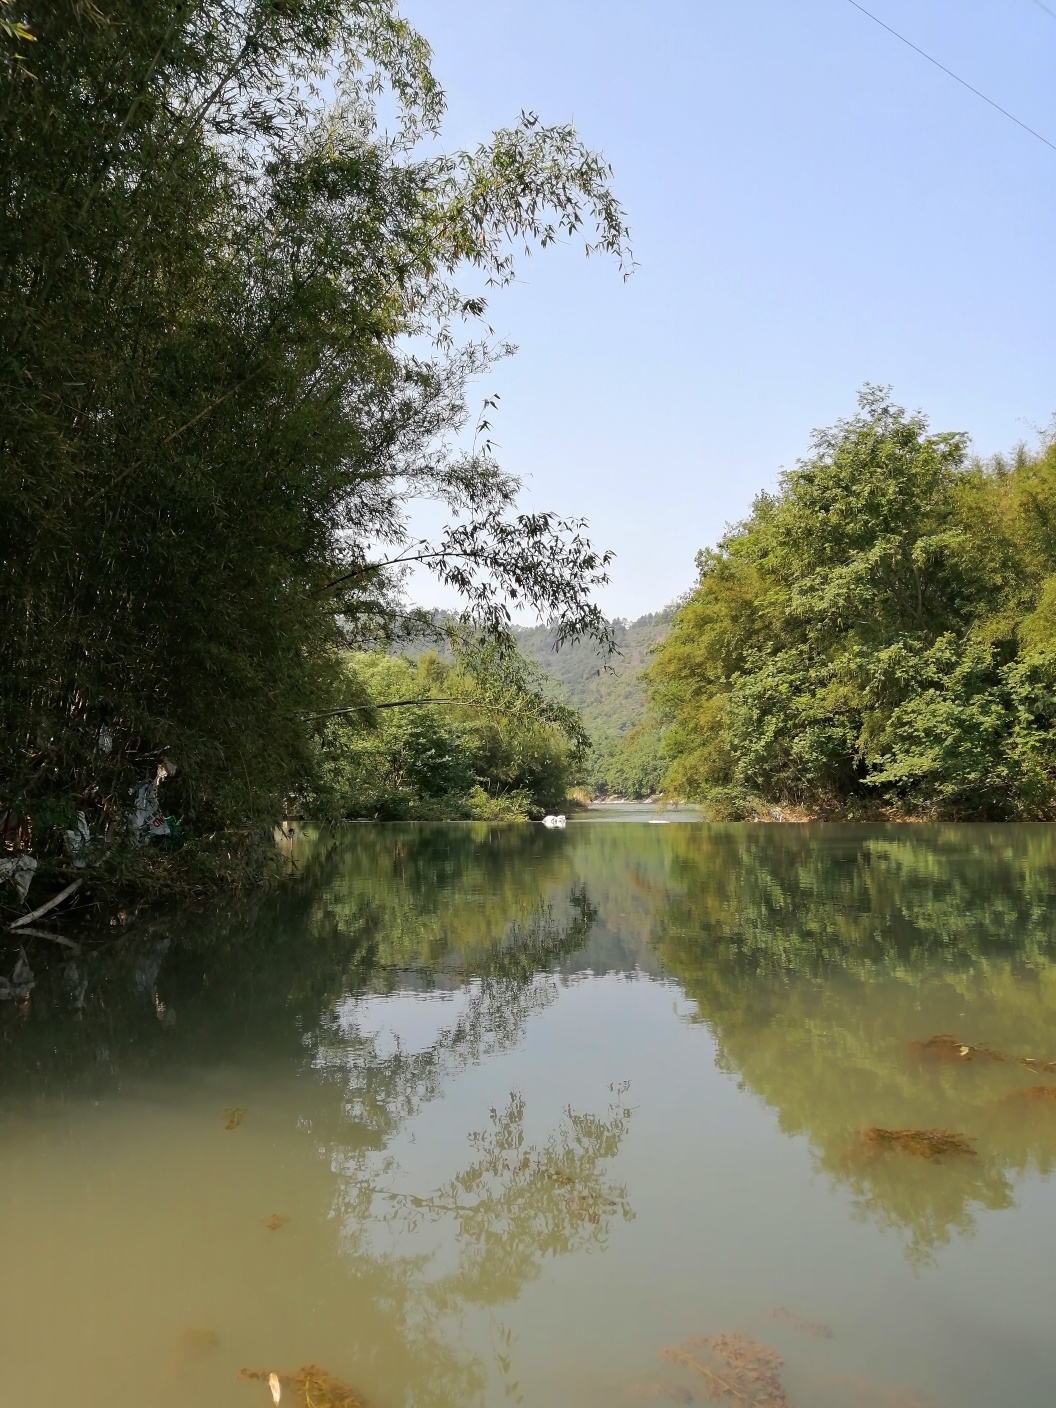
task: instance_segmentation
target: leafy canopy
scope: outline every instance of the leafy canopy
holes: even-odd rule
[[[518,656],[479,639],[453,665],[428,652],[411,661],[382,654],[356,654],[346,660],[350,684],[364,701],[328,719],[320,740],[321,771],[326,783],[318,804],[334,815],[385,819],[440,819],[521,820],[562,808],[571,785],[580,780],[589,744],[576,711],[547,697],[541,671]]]
[[[470,382],[510,350],[488,328],[488,296],[515,276],[515,253],[572,236],[629,268],[627,227],[604,161],[567,126],[544,126],[529,112],[472,151],[439,150],[444,97],[431,70],[429,47],[387,0],[47,0],[4,1],[0,29],[0,478],[0,800],[30,811],[60,797],[105,827],[126,806],[127,789],[164,749],[179,766],[165,805],[214,824],[271,812],[290,796],[312,794],[319,713],[342,703],[341,648],[391,638],[415,622],[403,596],[404,573],[419,562],[462,595],[466,622],[501,635],[514,608],[532,607],[565,639],[606,630],[591,597],[610,560],[587,541],[581,522],[516,509],[517,482],[495,463],[483,416],[471,445]],[[421,498],[445,505],[449,524],[430,542],[413,537],[408,513]],[[112,751],[96,747],[105,724]]]
[[[665,727],[669,788],[734,810],[771,802],[825,812],[881,807],[957,817],[1049,816],[1056,801],[1056,446],[985,465],[968,460],[966,436],[930,433],[924,417],[904,413],[881,388],[865,388],[857,416],[815,435],[812,455],[783,476],[777,494],[759,496],[748,519],[698,556],[699,584],[680,611],[649,672],[654,705]]]

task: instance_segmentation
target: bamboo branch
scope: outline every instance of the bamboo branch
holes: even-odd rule
[[[489,705],[479,700],[469,700],[450,698],[414,698],[342,707],[319,713],[300,716],[304,722],[356,712],[369,712],[377,710],[420,705],[443,704],[480,708],[496,712],[503,712],[497,706]]]
[[[80,945],[64,936],[32,927],[22,927],[19,932],[19,938],[30,937],[42,938],[60,945],[70,950],[75,954],[80,954],[81,950]]]
[[[450,553],[442,551],[436,551],[428,553],[415,554],[377,562],[365,563],[343,575],[327,583],[317,593],[321,595],[350,580],[365,576],[389,566],[401,565],[447,557],[465,558],[471,555],[464,553]]]
[[[84,884],[83,879],[77,879],[44,904],[35,910],[21,917],[8,927],[12,930],[18,930],[56,908],[80,888]]]

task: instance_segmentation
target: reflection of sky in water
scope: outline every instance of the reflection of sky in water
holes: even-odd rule
[[[475,981],[460,989],[451,991],[401,991],[382,995],[346,996],[335,1005],[333,1035],[347,1038],[354,1037],[369,1044],[372,1056],[383,1062],[399,1051],[408,1056],[431,1049],[441,1036],[464,1018],[473,999],[479,995],[481,984]],[[683,1020],[697,1015],[697,1004],[685,997],[676,981],[653,979],[637,970],[627,974],[609,974],[610,982],[652,981],[666,993],[671,1012]],[[597,982],[589,972],[576,972],[560,981],[564,988],[577,988]],[[544,977],[534,980],[533,989],[540,994],[552,994],[558,991],[553,980]]]
[[[1050,1321],[1056,1237],[1056,1101],[1024,1101],[1022,1088],[1049,1080],[1011,1057],[1056,1058],[1056,975],[1050,931],[1056,904],[1056,835],[1046,828],[848,829],[580,826],[554,836],[532,828],[360,828],[345,837],[307,841],[303,879],[224,927],[158,925],[122,950],[79,961],[75,1003],[65,970],[43,971],[30,1010],[5,1023],[0,1086],[0,1200],[10,1277],[0,1278],[0,1401],[231,1408],[242,1363],[291,1369],[315,1361],[356,1383],[377,1408],[498,1408],[510,1386],[540,1408],[611,1408],[664,1373],[660,1350],[694,1335],[739,1330],[779,1349],[790,1403],[800,1408],[914,1408],[888,1391],[901,1382],[952,1408],[1049,1408],[1056,1376]],[[973,1139],[976,1155],[932,1164],[898,1154],[864,1157],[860,1130],[870,1125],[957,1129]],[[1007,1061],[920,1064],[907,1044],[944,1030],[1009,1054]],[[831,1341],[796,1333],[794,1316],[830,1325]],[[224,1129],[229,1107],[245,1110],[237,1130]],[[155,998],[179,1019],[160,1023]]]
[[[441,1033],[465,1013],[469,999],[469,990],[423,993],[407,992],[361,997],[348,996],[338,1003],[335,1012],[337,1033],[343,1036],[354,1034],[370,1042],[373,1053],[383,1061],[398,1049],[408,1054],[426,1050],[434,1044]]]

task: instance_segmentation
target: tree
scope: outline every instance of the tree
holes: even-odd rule
[[[583,767],[589,744],[576,711],[547,697],[541,669],[480,638],[452,665],[430,651],[413,662],[384,654],[354,654],[345,661],[352,689],[365,701],[329,717],[320,739],[322,787],[317,810],[346,817],[522,820],[561,807]]]
[[[289,794],[311,791],[318,714],[342,703],[341,648],[395,635],[409,622],[400,575],[418,561],[463,595],[465,620],[501,635],[513,606],[533,606],[565,638],[606,629],[590,598],[610,560],[587,542],[580,522],[516,511],[517,482],[495,463],[482,416],[472,448],[464,449],[471,381],[509,350],[487,328],[487,295],[514,277],[514,249],[574,235],[628,267],[627,227],[604,162],[567,126],[545,127],[530,113],[473,151],[434,155],[444,107],[425,43],[385,0],[27,0],[17,11],[5,3],[0,108],[0,445],[5,471],[0,482],[0,800],[43,819],[80,806],[104,827],[126,806],[126,790],[164,751],[179,766],[166,804],[211,825],[272,813]],[[414,541],[407,523],[412,501],[439,498],[452,518],[435,542]],[[396,119],[385,131],[376,106],[382,94]],[[454,281],[470,270],[472,292]]]
[[[783,476],[778,494],[759,496],[748,519],[698,558],[700,583],[680,612],[650,671],[654,702],[666,722],[670,788],[734,808],[775,803],[825,811],[874,806],[951,816],[1043,816],[1056,804],[1056,664],[1048,603],[1056,564],[1049,526],[1056,462],[1052,446],[1012,463],[970,463],[963,434],[931,434],[923,417],[906,415],[882,389],[865,389],[857,416],[815,436],[812,456]]]

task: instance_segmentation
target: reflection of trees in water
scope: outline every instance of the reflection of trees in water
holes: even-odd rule
[[[604,1115],[566,1111],[559,1125],[539,1144],[525,1138],[523,1100],[514,1092],[504,1110],[493,1110],[487,1128],[470,1133],[471,1162],[439,1186],[419,1194],[400,1187],[403,1173],[392,1156],[371,1157],[361,1152],[333,1156],[341,1181],[337,1210],[342,1225],[342,1251],[373,1322],[350,1327],[353,1351],[359,1363],[370,1362],[373,1346],[398,1343],[398,1352],[386,1355],[390,1385],[394,1364],[399,1378],[391,1401],[409,1408],[466,1408],[482,1399],[488,1375],[482,1359],[464,1344],[463,1332],[468,1310],[494,1310],[515,1300],[525,1286],[540,1276],[544,1259],[605,1248],[614,1218],[632,1218],[625,1187],[609,1178],[608,1166],[618,1153],[631,1113],[617,1087]],[[517,1396],[512,1335],[491,1315],[492,1353],[509,1395]]]
[[[737,827],[680,828],[671,837],[676,854],[671,876],[676,891],[661,921],[664,933],[695,935],[706,925],[710,942],[726,948],[745,972],[825,975],[831,966],[837,971],[913,968],[937,959],[962,960],[1004,952],[1021,960],[1052,954],[1051,918],[1056,900],[1056,833],[1049,827],[893,827],[878,831],[854,827]]]
[[[478,824],[363,827],[309,838],[305,846],[303,885],[311,897],[310,928],[359,933],[371,963],[384,970],[430,967],[457,959],[474,968],[478,958],[485,962],[497,939],[514,924],[530,924],[542,895],[568,890],[575,878],[567,847],[540,827]],[[375,981],[384,981],[384,974],[375,971]]]
[[[38,980],[27,1014],[0,1003],[0,1038],[11,1037],[0,1072],[0,1092],[57,1076],[93,1084],[191,1052],[194,1059],[268,1047],[292,1052],[345,992],[394,990],[412,981],[450,983],[467,974],[494,975],[494,961],[549,967],[553,954],[532,953],[525,940],[542,898],[552,901],[557,921],[576,918],[564,898],[583,881],[606,918],[581,934],[595,945],[590,961],[595,968],[629,966],[640,960],[656,906],[663,902],[670,856],[665,834],[674,828],[584,827],[554,834],[538,826],[481,824],[354,826],[298,834],[292,849],[296,870],[291,880],[265,893],[237,895],[144,918],[119,939],[70,962],[31,953]],[[566,966],[577,949],[571,946],[557,956]]]
[[[625,1187],[611,1180],[606,1169],[618,1153],[631,1114],[618,1087],[604,1116],[569,1110],[541,1144],[526,1139],[523,1099],[515,1093],[483,1130],[468,1133],[472,1160],[451,1178],[424,1192],[411,1192],[390,1145],[399,1128],[437,1097],[458,1072],[518,1043],[531,1016],[554,1000],[558,989],[548,970],[583,945],[596,915],[584,891],[574,890],[568,900],[574,918],[561,925],[544,905],[528,924],[513,926],[472,973],[447,970],[447,981],[463,982],[460,1011],[422,1050],[381,1052],[377,1036],[360,1029],[357,1009],[337,1011],[318,1029],[314,1064],[347,1084],[346,1125],[328,1154],[340,1182],[334,1211],[341,1221],[343,1253],[372,1319],[350,1328],[356,1360],[368,1366],[381,1346],[399,1345],[385,1355],[386,1369],[399,1365],[395,1401],[413,1408],[464,1408],[482,1400],[488,1374],[484,1362],[461,1342],[460,1331],[470,1308],[493,1310],[516,1299],[525,1285],[539,1277],[545,1258],[605,1247],[614,1217],[631,1218]],[[492,1349],[509,1394],[516,1397],[511,1334],[492,1319]]]
[[[584,890],[573,888],[567,899],[572,918],[560,924],[549,905],[540,905],[529,923],[516,923],[500,934],[489,953],[479,955],[470,968],[455,964],[416,975],[430,987],[442,978],[445,991],[457,990],[460,1002],[453,1019],[421,1050],[410,1052],[399,1047],[383,1055],[377,1035],[361,1030],[356,1003],[340,1004],[320,1016],[312,1040],[313,1064],[346,1084],[346,1115],[361,1135],[369,1131],[368,1143],[377,1149],[389,1140],[399,1125],[441,1094],[444,1086],[460,1071],[514,1045],[522,1038],[528,1019],[554,1002],[559,990],[550,970],[584,946],[597,914]]]
[[[844,1149],[820,1151],[819,1165],[851,1189],[857,1215],[903,1236],[907,1258],[917,1266],[931,1263],[938,1248],[950,1242],[955,1235],[971,1236],[975,1228],[975,1209],[999,1210],[1013,1206],[1012,1186],[1000,1157],[951,1155],[941,1160],[925,1160],[894,1151],[878,1154],[863,1149],[852,1136]]]
[[[65,1087],[191,1058],[195,1066],[231,1058],[309,1060],[321,1079],[342,1083],[345,1093],[340,1123],[312,1129],[339,1182],[334,1207],[348,1272],[360,1285],[358,1322],[348,1328],[348,1356],[335,1368],[394,1386],[383,1400],[394,1408],[466,1408],[482,1399],[489,1372],[485,1358],[464,1342],[462,1331],[472,1310],[492,1312],[540,1275],[545,1258],[604,1248],[614,1219],[630,1217],[625,1190],[609,1174],[630,1118],[619,1090],[600,1115],[567,1110],[555,1129],[534,1144],[525,1133],[523,1105],[516,1094],[483,1130],[471,1132],[467,1166],[440,1186],[406,1191],[389,1148],[400,1129],[466,1068],[516,1046],[532,1016],[555,1001],[560,967],[587,944],[598,914],[584,886],[576,886],[567,845],[537,828],[359,828],[304,841],[294,882],[264,896],[231,900],[222,911],[155,916],[118,945],[79,964],[77,985],[60,967],[43,980],[17,1034],[18,1058],[4,1069],[11,1087],[29,1071],[38,1082],[61,1074]],[[388,1049],[362,1025],[358,995],[408,989],[452,992],[452,1018],[422,1050]],[[492,1317],[493,1356],[514,1397],[511,1335]],[[159,1004],[175,1021],[158,1021]]]
[[[893,830],[746,827],[686,829],[672,838],[677,854],[671,894],[655,925],[654,944],[717,1038],[719,1063],[774,1107],[784,1132],[808,1136],[820,1167],[852,1191],[859,1213],[904,1234],[910,1257],[926,1261],[950,1236],[972,1232],[976,1209],[1010,1207],[1014,1177],[1032,1165],[1048,1174],[1056,1164],[1056,1100],[1051,1119],[1039,1118],[1015,1092],[1037,1081],[1016,1063],[922,1064],[908,1052],[908,1041],[929,1036],[921,1011],[939,1011],[962,1038],[1037,1057],[1056,1056],[1056,967],[1050,917],[1056,908],[1056,837],[1049,828],[920,828]],[[924,1162],[897,1151],[868,1153],[858,1133],[868,1125],[954,1129],[976,1137],[977,1154]]]
[[[560,903],[575,878],[562,839],[530,826],[467,826],[353,827],[297,837],[295,878],[269,892],[224,896],[224,902],[157,913],[73,962],[32,954],[37,984],[26,1012],[0,1002],[0,1034],[6,1057],[0,1065],[0,1097],[57,1079],[91,1086],[189,1054],[195,1062],[237,1051],[241,1058],[263,1047],[293,1054],[343,993],[390,990],[405,983],[412,971],[425,983],[442,967],[448,984],[464,973],[548,960],[545,950],[533,956],[525,945],[542,893]]]

